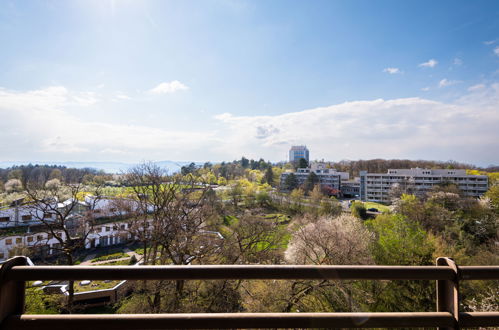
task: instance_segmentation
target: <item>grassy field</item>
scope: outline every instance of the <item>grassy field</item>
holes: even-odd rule
[[[379,203],[373,202],[364,202],[365,209],[374,208],[378,209],[379,212],[386,213],[390,212],[390,208],[387,206]]]
[[[115,280],[111,280],[113,281],[92,281],[90,284],[86,285],[80,285],[81,281],[74,284],[75,293],[82,292],[84,292],[96,290],[108,289],[112,288],[122,281]]]

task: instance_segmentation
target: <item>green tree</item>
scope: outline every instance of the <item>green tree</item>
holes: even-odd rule
[[[309,166],[308,161],[304,158],[300,158],[298,161],[297,168],[307,168]]]
[[[350,208],[352,215],[353,215],[357,218],[364,220],[366,220],[368,217],[366,208],[363,203],[359,201],[356,201],[351,204]]]
[[[244,168],[248,168],[249,164],[250,163],[248,159],[243,156],[241,159],[241,166]]]
[[[489,189],[485,195],[490,201],[490,203],[496,214],[499,214],[499,184],[491,187]]]
[[[182,166],[181,169],[181,174],[184,175],[190,174],[195,172],[197,168],[196,164],[193,162],[192,162],[187,166]]]
[[[296,177],[293,173],[291,173],[287,175],[284,182],[284,187],[286,190],[290,190],[290,191],[297,188],[298,186],[298,181]]]
[[[266,170],[262,181],[265,183],[267,183],[272,186],[273,186],[274,182],[274,174],[271,166],[269,166]]]
[[[319,178],[314,172],[310,172],[309,176],[308,174],[306,181],[305,179],[304,188],[305,192],[310,192],[319,182]]]
[[[372,253],[376,264],[387,265],[433,265],[433,256],[435,249],[435,244],[430,239],[419,223],[411,221],[400,215],[387,215],[383,214],[378,216],[373,220],[366,221],[366,225],[374,232],[376,239],[372,247]],[[382,312],[391,311],[406,311],[410,310],[429,311],[433,309],[433,303],[434,285],[419,281],[397,281],[381,282],[371,282],[372,287],[370,290],[377,299],[371,307],[372,311]]]

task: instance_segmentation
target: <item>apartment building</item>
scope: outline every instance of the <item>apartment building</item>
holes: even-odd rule
[[[298,159],[304,158],[308,163],[309,159],[309,151],[306,146],[292,146],[289,152],[289,162],[296,162],[300,160]]]
[[[414,168],[410,169],[390,169],[385,173],[369,173],[366,171],[360,171],[360,196],[362,201],[368,201],[390,203],[390,190],[397,187],[423,193],[438,185],[447,183],[454,184],[467,196],[476,197],[482,196],[488,190],[488,179],[486,175],[470,175],[466,174],[466,170],[460,169],[429,169]]]
[[[61,246],[59,241],[51,234],[41,231],[39,227],[31,232],[21,233],[14,235],[0,237],[0,262],[8,259],[13,249],[22,247],[33,250],[37,255],[49,256],[61,253]],[[88,249],[98,247],[103,247],[125,243],[135,238],[130,232],[131,223],[124,221],[119,222],[114,222],[95,226],[90,230],[85,242],[85,248]],[[58,236],[65,240],[65,233],[62,231],[57,231]]]
[[[328,187],[333,189],[340,190],[342,180],[349,180],[349,173],[345,172],[338,172],[334,169],[328,168],[326,164],[322,162],[314,162],[307,168],[299,168],[294,172],[286,172],[282,173],[280,179],[281,187],[285,189],[284,184],[287,177],[292,173],[296,176],[297,180],[299,186],[303,185],[308,177],[312,172],[316,174],[319,179],[319,184],[324,187]]]

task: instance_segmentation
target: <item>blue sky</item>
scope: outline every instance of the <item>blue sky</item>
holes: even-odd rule
[[[125,0],[37,1],[6,1],[0,2],[0,136],[4,145],[0,160],[104,161],[177,160],[216,161],[247,157],[283,160],[291,144],[308,144],[312,157],[332,160],[377,158],[450,159],[484,165],[499,162],[499,1],[489,1],[129,1]]]

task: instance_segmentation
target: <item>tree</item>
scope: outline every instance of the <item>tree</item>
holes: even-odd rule
[[[364,225],[357,219],[349,215],[341,215],[335,218],[327,217],[322,217],[318,220],[307,224],[301,227],[294,233],[292,238],[286,251],[286,260],[292,263],[301,264],[331,265],[352,264],[372,264],[373,262],[370,252],[370,245],[374,237]]]
[[[319,183],[319,178],[314,172],[310,172],[310,173],[304,183],[303,188],[307,193],[311,191],[314,187],[316,185]]]
[[[267,183],[272,186],[274,185],[274,174],[271,166],[269,166],[266,170],[262,181],[264,182],[262,183]]]
[[[65,259],[67,265],[74,265],[76,252],[86,247],[85,246],[88,235],[93,232],[94,220],[94,215],[93,211],[97,202],[101,197],[101,187],[98,187],[93,190],[94,196],[90,205],[83,207],[81,203],[78,199],[83,187],[81,184],[61,184],[53,180],[48,181],[46,185],[40,186],[35,183],[28,183],[26,189],[26,193],[31,202],[28,207],[32,218],[40,222],[45,233],[57,241],[57,247],[54,243],[50,248],[62,254]],[[74,286],[74,281],[68,281],[68,292],[67,309],[70,313],[73,308]],[[43,243],[48,245],[48,239]],[[64,201],[61,206],[60,201]]]
[[[60,169],[53,169],[50,174],[49,177],[49,179],[55,179],[62,180],[62,173]]]
[[[307,224],[299,228],[293,235],[286,251],[285,257],[288,262],[294,264],[334,265],[349,264],[372,264],[373,260],[370,253],[370,246],[373,240],[373,234],[357,219],[348,215],[342,215],[336,218],[322,217],[318,220]],[[354,283],[346,281],[296,281],[292,283],[287,305],[284,310],[288,312],[298,309],[302,311],[315,311],[319,309],[323,311],[334,311],[343,310],[353,311],[361,309],[357,306],[365,304],[367,292],[361,291]],[[357,296],[364,297],[357,303],[353,298]]]
[[[5,191],[9,193],[22,191],[23,187],[21,180],[17,179],[10,179],[5,183],[4,187]]]
[[[352,215],[359,219],[364,220],[366,220],[368,216],[367,217],[367,212],[366,208],[362,202],[358,201],[354,201],[351,205],[350,208]]]
[[[298,160],[297,167],[298,168],[307,168],[309,166],[308,162],[305,158],[301,158]]]
[[[244,168],[248,168],[249,164],[250,163],[248,159],[243,156],[241,159],[241,166]]]
[[[191,174],[195,172],[197,168],[196,164],[193,162],[192,162],[187,166],[182,166],[181,169],[181,174],[185,176],[186,175]]]
[[[210,188],[199,184],[193,176],[167,176],[164,170],[153,164],[149,163],[134,167],[125,174],[125,180],[133,192],[136,208],[136,219],[132,223],[132,234],[142,242],[144,249],[144,264],[150,265],[163,264],[186,265],[206,257],[216,248],[211,237],[206,232],[210,217],[213,211],[212,205],[207,202],[209,195]],[[180,280],[173,283],[166,281],[145,282],[140,292],[146,293],[145,298],[151,311],[158,312],[166,305],[170,306],[166,310],[173,311],[178,310],[184,295],[184,281]]]
[[[376,240],[372,245],[372,253],[376,264],[387,265],[432,265],[434,261],[433,256],[435,249],[434,243],[429,238],[419,223],[413,221],[409,221],[400,215],[387,215],[383,214],[378,216],[373,220],[367,221],[366,225],[376,234]],[[434,287],[420,281],[391,281],[389,282],[372,282],[372,291],[378,297],[370,309],[374,311],[394,311],[415,310],[428,311],[432,305],[432,298]]]
[[[325,197],[323,193],[322,192],[321,186],[318,184],[316,184],[310,194],[311,201],[316,205],[319,205],[324,198]]]
[[[489,189],[485,195],[490,201],[490,203],[492,207],[499,216],[499,184],[497,184],[493,186],[489,188]]]
[[[298,181],[296,177],[293,173],[288,173],[290,174],[286,175],[284,183],[284,189],[291,191],[297,188],[298,186]]]

